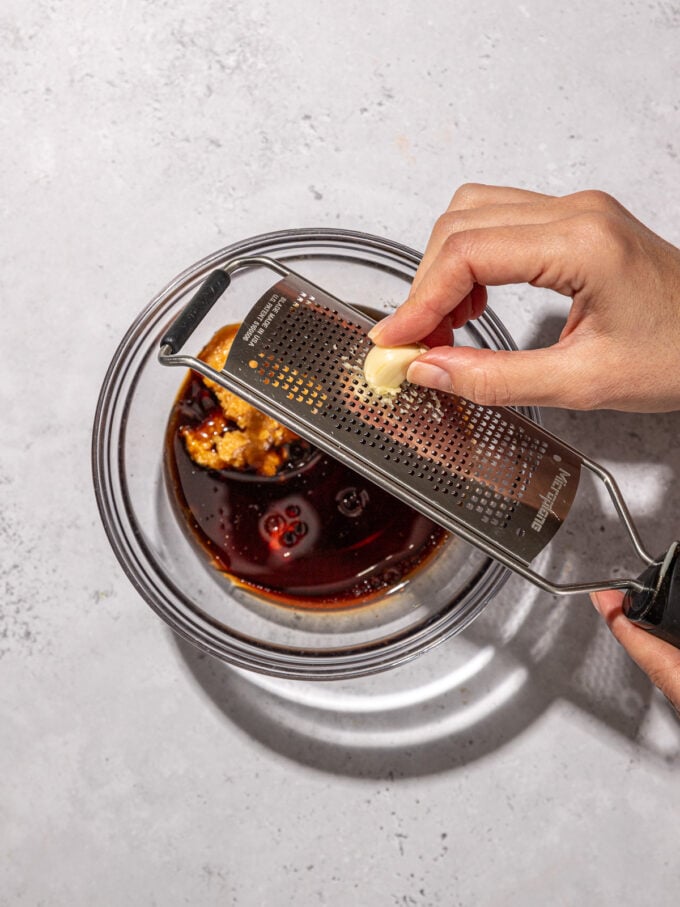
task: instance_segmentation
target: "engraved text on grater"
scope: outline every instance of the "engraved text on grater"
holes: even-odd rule
[[[537,532],[540,532],[544,525],[548,516],[553,511],[553,506],[561,491],[566,485],[571,474],[561,466],[547,493],[539,496],[542,503],[531,524],[531,528]]]
[[[286,301],[284,297],[275,292],[257,314],[256,319],[248,328],[244,335],[244,340],[251,348],[257,345],[262,336],[280,311]]]

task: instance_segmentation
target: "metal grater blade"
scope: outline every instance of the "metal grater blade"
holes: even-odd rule
[[[395,398],[385,398],[371,392],[363,377],[362,364],[371,344],[366,334],[375,321],[294,273],[290,272],[264,294],[242,323],[221,374],[225,387],[238,393],[275,418],[448,529],[507,562],[528,565],[550,541],[566,518],[577,490],[583,461],[578,453],[514,410],[481,406],[459,397],[407,384]]]

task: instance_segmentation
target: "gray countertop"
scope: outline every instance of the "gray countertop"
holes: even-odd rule
[[[97,514],[90,480],[89,437],[98,388],[120,337],[154,293],[191,262],[240,238],[283,227],[341,227],[381,234],[420,249],[457,185],[473,180],[564,194],[586,187],[608,190],[670,242],[680,243],[680,9],[671,2],[472,3],[369,3],[308,0],[257,3],[9,0],[0,13],[2,285],[2,363],[0,705],[0,903],[10,905],[466,905],[677,904],[680,728],[668,705],[618,647],[586,600],[556,600],[513,578],[467,633],[388,675],[340,684],[296,684],[240,674],[179,642],[140,599],[112,555]],[[678,531],[680,413],[651,416],[549,412],[546,425],[615,470],[651,550],[661,550]],[[555,338],[567,303],[544,292],[511,287],[492,292],[491,303],[521,346]],[[568,537],[563,569],[574,572],[589,558],[622,570],[618,536],[593,495],[580,529]],[[472,643],[490,653],[486,670],[468,679],[460,669],[463,647]]]

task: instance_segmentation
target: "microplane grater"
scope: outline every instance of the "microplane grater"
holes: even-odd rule
[[[161,363],[188,366],[235,393],[425,515],[545,589],[557,594],[625,588],[628,615],[660,636],[680,645],[680,553],[675,542],[663,559],[654,559],[645,551],[615,481],[607,471],[517,411],[508,408],[481,406],[464,398],[408,384],[396,396],[384,397],[370,390],[363,376],[363,361],[372,345],[366,334],[376,321],[271,258],[234,259],[213,271],[161,340]],[[604,482],[635,548],[649,567],[639,579],[622,579],[556,586],[530,568],[531,563],[553,538],[568,516],[584,465]],[[246,267],[269,267],[281,277],[258,301],[241,324],[221,373],[192,357],[176,355],[201,320],[229,285],[232,273]],[[666,600],[662,620],[649,621],[660,608],[662,589]],[[671,614],[670,598],[677,599],[675,615]]]

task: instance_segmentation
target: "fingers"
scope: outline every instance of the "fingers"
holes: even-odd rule
[[[493,406],[546,405],[560,405],[578,409],[592,409],[592,380],[583,364],[577,368],[572,357],[558,345],[546,349],[526,351],[504,351],[482,350],[466,347],[442,347],[431,349],[412,363],[407,374],[408,381],[446,392],[452,392],[482,405]]]
[[[524,223],[548,222],[565,213],[559,213],[554,203],[559,200],[553,196],[507,187],[488,186],[480,184],[465,184],[456,191],[446,211],[436,222],[412,284],[412,291],[417,287],[427,270],[439,253],[444,242],[452,233],[468,229]]]
[[[560,197],[515,188],[491,186],[480,184],[465,184],[456,191],[445,213],[437,220],[429,240],[421,263],[414,278],[411,294],[417,289],[431,265],[436,259],[449,236],[467,230],[499,226],[509,226],[534,223],[545,224],[583,212],[589,212],[623,215],[634,221],[632,216],[616,199],[601,191],[587,190]]]
[[[595,606],[606,621],[612,633],[633,659],[672,703],[676,709],[680,711],[680,651],[668,643],[653,636],[627,619],[622,610],[623,594],[614,591],[593,593],[591,597]]]
[[[677,381],[664,397],[658,378],[657,353],[677,344],[674,301],[677,297],[678,252],[642,226],[617,201],[604,193],[588,191],[558,198],[501,187],[467,186],[456,192],[449,211],[436,225],[408,301],[369,333],[378,345],[395,346],[421,341],[436,348],[413,364],[408,379],[432,387],[451,390],[485,405],[548,405],[587,409],[607,407],[626,410],[672,408],[664,399],[677,400]],[[443,349],[450,344],[449,328],[455,330],[485,310],[487,285],[523,283],[552,289],[573,299],[559,343],[547,351],[525,354]],[[630,373],[630,361],[635,362],[635,382],[621,380]],[[674,362],[673,353],[664,360]]]
[[[421,338],[421,342],[430,347],[445,346],[453,344],[453,329],[462,327],[469,320],[478,318],[484,311],[487,301],[487,292],[485,287],[475,284],[471,291],[452,313],[447,314],[439,325],[433,331]]]
[[[447,315],[437,327],[429,334],[424,337],[422,341],[426,346],[431,347],[450,346],[453,342],[453,328],[451,315]]]
[[[477,208],[494,204],[516,204],[537,202],[556,198],[556,196],[515,187],[501,186],[470,182],[461,185],[455,192],[449,205],[448,210]]]
[[[475,285],[495,285],[527,282],[537,286],[548,287],[566,295],[572,295],[582,288],[584,268],[593,252],[587,240],[588,231],[579,231],[580,214],[553,222],[548,228],[543,224],[481,228],[452,234],[412,295],[396,312],[379,323],[371,332],[370,338],[381,345],[398,345],[420,340],[429,333],[472,292]]]

